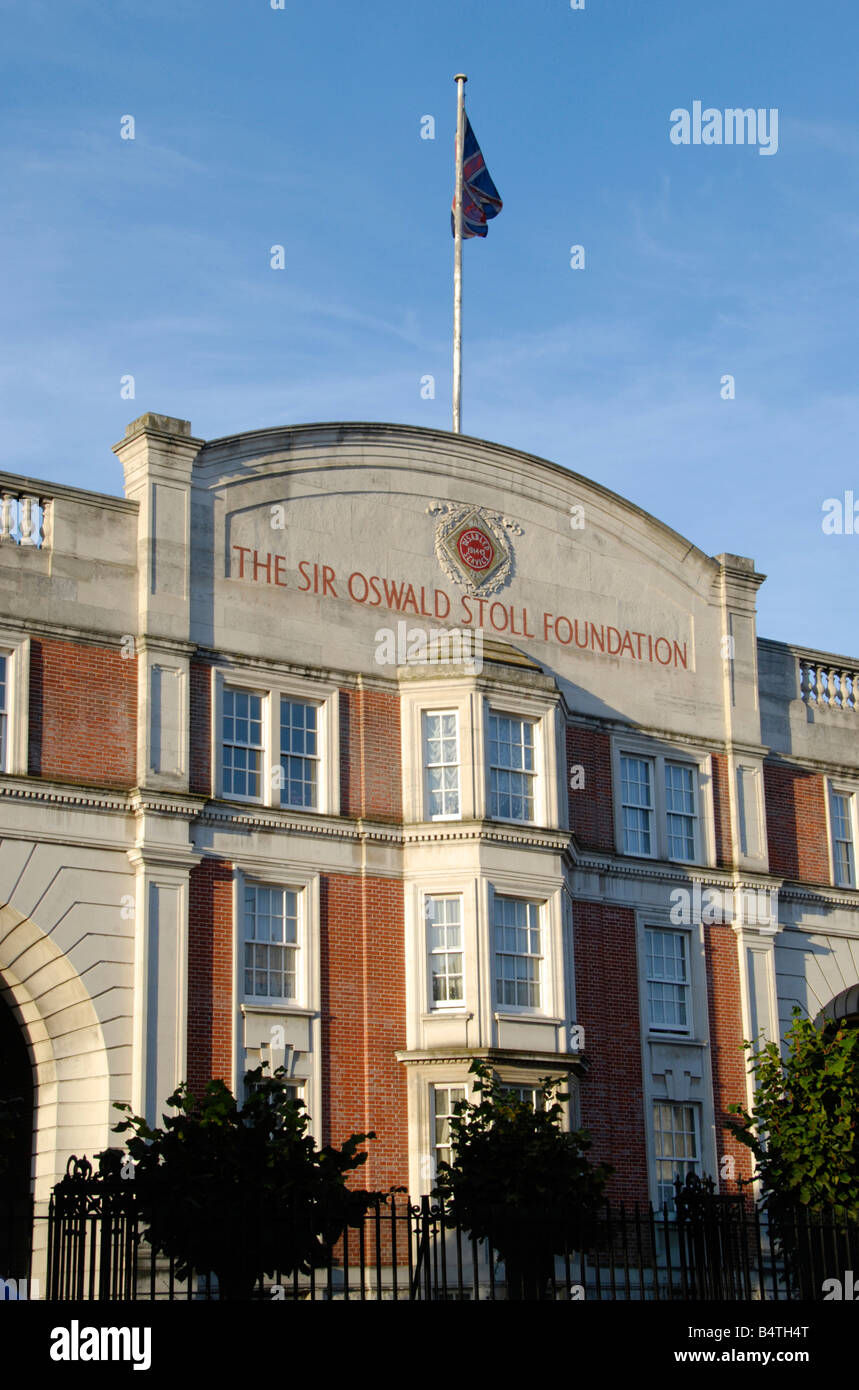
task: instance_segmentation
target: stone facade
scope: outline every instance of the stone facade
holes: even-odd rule
[[[4,699],[0,815],[0,985],[28,1047],[35,1082],[34,1185],[41,1204],[70,1156],[110,1144],[114,1100],[156,1119],[177,1082],[220,1076],[236,1089],[248,1065],[285,1065],[322,1141],[373,1128],[368,1182],[429,1190],[450,1106],[467,1086],[471,1059],[488,1056],[507,1082],[529,1089],[546,1073],[569,1078],[569,1119],[592,1130],[595,1156],[614,1164],[613,1196],[659,1201],[668,1172],[692,1163],[729,1184],[747,1160],[723,1132],[727,1105],[747,1099],[742,1037],[777,1037],[795,1003],[813,1016],[859,978],[859,893],[856,886],[859,662],[758,639],[754,597],[764,577],[742,556],[708,557],[652,517],[593,482],[537,458],[465,437],[401,426],[340,424],[265,430],[205,443],[183,421],[145,414],[115,447],[126,477],[124,500],[0,474],[0,649]]]

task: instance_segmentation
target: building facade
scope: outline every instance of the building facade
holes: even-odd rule
[[[755,596],[763,578],[743,556],[710,557],[631,503],[552,463],[474,439],[406,426],[341,424],[271,429],[208,442],[192,437],[189,422],[145,414],[114,448],[124,471],[124,499],[0,474],[0,720],[0,988],[6,1011],[0,1043],[33,1086],[31,1171],[38,1211],[70,1156],[108,1146],[118,1100],[157,1121],[176,1083],[221,1077],[239,1091],[247,1067],[284,1065],[322,1142],[373,1129],[366,1182],[427,1192],[448,1141],[447,1120],[479,1056],[527,1095],[546,1074],[568,1078],[570,1122],[592,1131],[594,1157],[614,1164],[613,1197],[661,1202],[675,1173],[692,1168],[730,1180],[748,1172],[747,1154],[724,1130],[728,1104],[749,1099],[743,1038],[776,1038],[795,1004],[814,1017],[858,982],[859,661],[760,639]]]

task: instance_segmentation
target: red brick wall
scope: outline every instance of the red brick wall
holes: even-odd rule
[[[641,1058],[635,918],[633,910],[589,903],[574,903],[574,916],[577,1022],[585,1028],[585,1054],[591,1066],[581,1085],[582,1123],[592,1134],[591,1160],[610,1162],[615,1170],[606,1191],[611,1200],[648,1202],[648,1193],[643,1084]]]
[[[341,814],[350,817],[364,817],[383,822],[402,821],[400,700],[397,694],[387,691],[340,689]]]
[[[751,1155],[747,1148],[731,1137],[724,1127],[729,1118],[727,1108],[730,1103],[746,1103],[746,1064],[742,1047],[743,1031],[737,942],[733,931],[723,924],[703,925],[704,937],[710,1042],[709,1052],[713,1087],[717,1154],[720,1165],[724,1155],[735,1159],[735,1177],[749,1177],[751,1173]],[[720,1180],[721,1190],[736,1195],[736,1181],[726,1177]]]
[[[567,781],[571,830],[582,847],[611,851],[615,848],[612,789],[610,736],[597,731],[570,725],[566,729]],[[584,768],[584,786],[577,790],[570,788],[570,772],[576,764]]]
[[[233,1058],[234,1011],[233,990],[233,929],[232,864],[216,858],[207,858],[191,869],[189,887],[188,1072],[187,1079],[192,1090],[200,1093],[209,1079],[221,1078],[231,1085]]]
[[[211,705],[212,667],[210,663],[193,660],[190,664],[189,695],[190,731],[189,791],[205,795],[212,795],[211,772]]]
[[[713,753],[712,758],[712,783],[714,814],[716,859],[717,865],[730,867],[733,863],[733,846],[731,824],[730,780],[728,761],[726,755]]]
[[[322,1075],[324,1142],[342,1143],[351,1133],[375,1130],[377,1138],[368,1142],[369,1162],[357,1171],[355,1182],[382,1191],[395,1184],[408,1185],[407,1093],[405,1068],[395,1059],[395,1050],[406,1046],[403,890],[401,882],[382,878],[325,875],[321,877]]]
[[[45,638],[32,638],[30,645],[29,727],[28,771],[31,775],[113,787],[133,787],[136,782],[137,703],[137,656],[123,657],[120,650]]]
[[[826,827],[824,780],[822,776],[796,766],[764,763],[764,785],[770,872],[790,880],[826,884],[831,882]]]

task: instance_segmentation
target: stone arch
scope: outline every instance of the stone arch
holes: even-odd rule
[[[843,1020],[851,1027],[859,1027],[859,981],[842,990],[821,1009],[814,1020],[817,1026],[834,1025]]]
[[[35,922],[7,904],[0,908],[0,991],[22,1030],[33,1068],[34,1130],[32,1174],[36,1217],[44,1216],[52,1186],[64,1172],[69,1154],[91,1154],[110,1143],[109,1063],[101,1026],[89,993],[70,960]],[[46,1244],[46,1222],[36,1219],[34,1239],[34,1274],[40,1270],[39,1254]]]

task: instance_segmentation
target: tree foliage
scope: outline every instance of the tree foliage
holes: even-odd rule
[[[756,1161],[755,1177],[762,1183],[762,1202],[772,1210],[792,1203],[816,1211],[837,1207],[852,1218],[859,1218],[859,1139],[856,1128],[859,1115],[859,1029],[842,1025],[819,1028],[795,1007],[793,1021],[786,1037],[786,1054],[783,1058],[778,1043],[772,1041],[755,1053],[753,1043],[745,1042],[755,1079],[755,1095],[751,1112],[736,1103],[728,1108],[741,1118],[727,1126],[752,1152]]]
[[[452,1162],[440,1162],[436,1191],[445,1201],[448,1224],[459,1224],[477,1239],[486,1238],[506,1267],[509,1296],[541,1297],[551,1277],[554,1255],[590,1245],[596,1237],[598,1212],[603,1203],[605,1183],[612,1170],[608,1165],[593,1165],[585,1156],[591,1140],[586,1130],[564,1131],[562,1102],[568,1100],[560,1079],[544,1078],[537,1089],[542,1103],[535,1108],[498,1082],[484,1062],[474,1061],[471,1068],[479,1098],[476,1103],[458,1102],[451,1120]]]
[[[346,1225],[360,1222],[374,1196],[346,1187],[346,1175],[367,1161],[359,1146],[374,1133],[352,1135],[339,1149],[329,1144],[318,1150],[307,1130],[309,1119],[300,1100],[293,1099],[284,1082],[282,1068],[267,1078],[260,1067],[244,1077],[250,1096],[241,1108],[223,1080],[210,1081],[198,1101],[183,1082],[166,1102],[179,1113],[163,1117],[164,1128],[151,1128],[126,1105],[115,1106],[129,1115],[113,1132],[134,1132],[125,1144],[135,1164],[133,1174],[141,1215],[149,1225],[148,1238],[156,1251],[175,1258],[180,1279],[191,1271],[216,1273],[222,1297],[249,1297],[260,1274],[305,1272],[321,1264]],[[121,1167],[123,1151],[109,1150],[102,1157],[102,1172]]]

